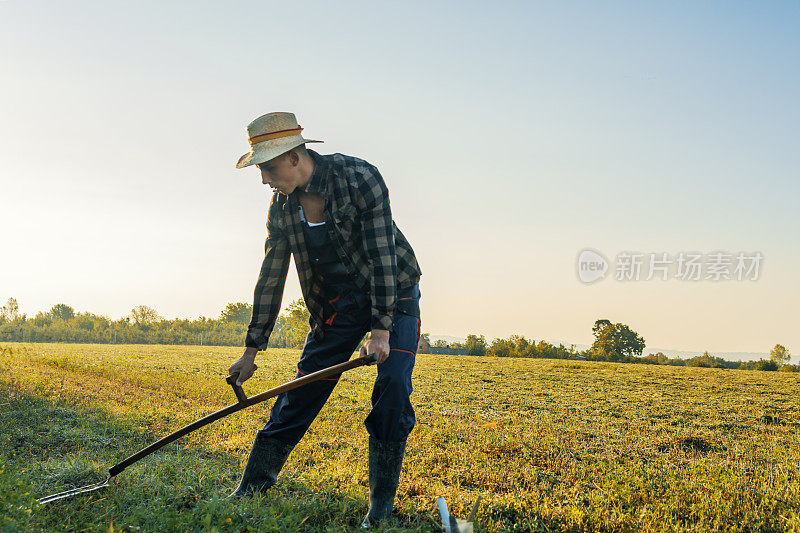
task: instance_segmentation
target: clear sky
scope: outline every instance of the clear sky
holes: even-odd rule
[[[269,191],[254,168],[235,170],[236,159],[248,150],[245,126],[269,111],[294,111],[317,152],[355,155],[377,165],[389,186],[395,220],[417,253],[422,270],[423,331],[444,335],[484,334],[488,338],[522,334],[530,338],[591,344],[591,326],[598,317],[628,324],[653,347],[703,351],[767,351],[777,343],[800,352],[800,219],[797,206],[800,189],[800,5],[796,2],[551,2],[109,2],[0,0],[0,301],[14,296],[29,316],[59,303],[117,318],[144,303],[166,317],[216,316],[229,301],[250,301],[262,257]],[[760,252],[764,257],[757,281],[617,281],[612,275],[591,285],[578,280],[575,258],[586,247],[613,259],[622,251],[665,253]],[[283,304],[301,296],[293,266]]]

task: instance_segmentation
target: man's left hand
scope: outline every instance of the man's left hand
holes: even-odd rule
[[[388,356],[390,349],[389,342],[390,332],[387,330],[373,329],[371,332],[370,339],[361,347],[359,356],[363,357],[375,353],[378,358],[377,363],[379,364],[384,362]]]

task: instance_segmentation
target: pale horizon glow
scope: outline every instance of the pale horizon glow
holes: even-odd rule
[[[168,318],[217,317],[228,302],[251,302],[262,254],[269,192],[254,168],[233,168],[248,147],[245,126],[269,111],[294,111],[306,137],[326,141],[308,146],[323,154],[342,152],[376,164],[389,186],[395,220],[414,248],[422,269],[422,330],[435,335],[505,337],[515,334],[587,345],[597,318],[626,323],[645,338],[647,346],[699,352],[767,352],[777,343],[799,352],[800,190],[800,59],[800,4],[575,2],[567,4],[406,3],[398,5],[368,3],[238,4],[42,2],[0,1],[0,40],[4,51],[0,137],[0,304],[14,296],[29,317],[58,303],[118,319],[144,303]],[[589,247],[612,259],[620,252],[763,254],[758,281],[651,281],[580,283],[576,273],[576,254]],[[292,264],[283,299],[284,306],[302,294]]]

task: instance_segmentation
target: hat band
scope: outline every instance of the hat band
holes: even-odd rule
[[[268,133],[260,134],[249,138],[250,145],[262,142],[279,138],[292,136],[299,135],[303,128],[298,126],[297,128],[277,131]]]

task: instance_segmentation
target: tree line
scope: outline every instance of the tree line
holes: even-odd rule
[[[115,320],[97,314],[75,312],[73,307],[59,303],[46,312],[39,312],[31,318],[19,313],[18,300],[11,298],[0,310],[0,341],[163,344],[242,346],[252,312],[252,305],[245,303],[228,303],[217,318],[179,319],[164,319],[153,308],[143,305],[133,308],[128,316]],[[800,365],[789,365],[791,355],[783,345],[777,344],[771,350],[769,360],[733,362],[706,353],[687,359],[669,357],[662,353],[643,355],[645,340],[627,325],[599,318],[591,328],[595,341],[587,350],[575,350],[574,346],[554,345],[542,340],[537,342],[520,335],[511,335],[508,339],[497,338],[488,342],[483,335],[469,334],[463,343],[448,343],[442,340],[430,343],[428,332],[422,335],[435,352],[482,356],[588,360],[681,366],[760,370],[800,371]],[[309,313],[302,299],[296,299],[278,316],[268,346],[278,348],[302,348],[309,328]]]
[[[88,343],[165,344],[234,346],[243,346],[247,329],[252,313],[252,305],[244,303],[229,303],[216,318],[201,317],[195,320],[183,319],[165,319],[153,308],[143,305],[133,308],[128,316],[115,320],[89,312],[76,312],[74,308],[61,302],[45,312],[38,312],[33,318],[20,313],[17,300],[11,297],[6,305],[0,308],[0,341]],[[304,303],[301,298],[291,303],[278,317],[268,346],[279,348],[292,348],[302,346],[309,327],[309,315]]]
[[[584,350],[575,350],[573,345],[567,348],[562,344],[556,346],[543,340],[537,342],[518,335],[511,335],[508,339],[497,338],[488,343],[483,335],[470,334],[463,343],[448,343],[443,340],[439,340],[430,345],[442,353],[462,353],[466,355],[479,356],[569,359],[698,367],[799,372],[800,365],[789,365],[791,356],[786,348],[780,344],[776,344],[770,352],[770,359],[766,360],[740,362],[727,360],[710,354],[707,350],[701,355],[685,359],[677,357],[671,358],[660,352],[642,356],[645,346],[645,340],[628,326],[621,323],[613,323],[606,319],[599,319],[594,324],[592,330],[594,341],[590,347]]]

